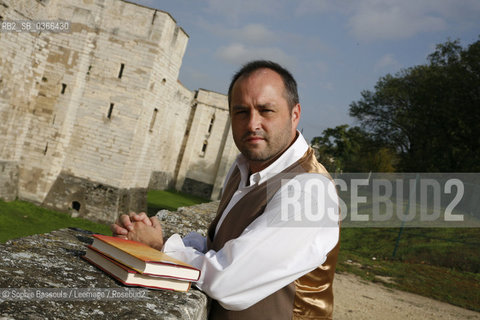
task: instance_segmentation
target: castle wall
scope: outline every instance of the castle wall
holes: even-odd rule
[[[177,188],[185,192],[195,194],[207,198],[218,199],[218,189],[221,188],[226,172],[224,168],[226,164],[230,165],[233,161],[236,153],[236,148],[231,149],[234,144],[230,131],[230,125],[227,96],[221,94],[201,89],[197,93],[195,100],[196,109],[194,119],[192,123],[177,180]],[[221,179],[216,178],[221,175]]]
[[[225,96],[202,90],[197,95],[181,85],[177,79],[189,37],[168,13],[119,0],[0,0],[0,15],[5,20],[65,20],[71,22],[71,33],[0,33],[0,135],[5,138],[0,141],[0,159],[18,163],[18,197],[61,210],[76,210],[82,215],[99,220],[108,220],[117,215],[131,210],[142,211],[146,209],[145,201],[135,201],[135,197],[145,198],[147,188],[166,188],[174,186],[189,191],[182,185],[203,184],[208,188],[202,195],[210,197],[215,194],[213,190],[220,184],[224,150],[230,150],[228,115]],[[213,127],[208,129],[213,115]],[[202,151],[205,140],[209,145]],[[102,197],[108,201],[96,201]]]
[[[18,186],[18,166],[16,161],[0,161],[0,198],[6,201],[12,201],[17,198]]]
[[[163,113],[161,119],[159,115],[157,120],[159,128],[157,133],[160,145],[158,151],[149,155],[153,158],[152,173],[149,188],[154,189],[164,189],[175,188],[175,178],[177,175],[176,169],[180,165],[181,161],[182,142],[191,124],[189,120],[194,112],[194,108],[191,103],[194,98],[194,93],[181,85],[178,85],[172,100]]]
[[[32,194],[32,200],[40,199],[35,194],[37,187],[45,185],[50,172],[41,170],[54,159],[45,160],[46,138],[52,134],[50,126],[45,124],[49,122],[51,111],[50,105],[52,97],[47,96],[44,90],[46,86],[47,60],[49,53],[48,46],[51,39],[28,33],[1,33],[0,38],[0,46],[2,50],[0,65],[1,88],[0,93],[1,134],[5,137],[0,148],[1,158],[8,160],[19,161],[19,186],[24,187],[19,190],[19,196],[28,193]],[[34,2],[29,6],[14,8],[14,1],[2,1],[0,8],[4,9],[0,15],[14,19],[23,20],[31,14],[36,11],[40,20],[48,16],[41,4]],[[23,166],[23,161],[27,157],[29,161],[29,166]],[[38,98],[33,100],[32,96]]]

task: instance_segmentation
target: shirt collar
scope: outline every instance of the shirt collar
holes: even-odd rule
[[[273,175],[280,172],[300,159],[307,151],[309,146],[301,133],[297,130],[298,135],[295,141],[282,155],[266,168],[249,176],[248,177],[249,169],[247,159],[241,154],[237,155],[236,164],[240,171],[241,176],[240,187],[246,187],[248,182],[248,186],[253,186],[264,182]]]

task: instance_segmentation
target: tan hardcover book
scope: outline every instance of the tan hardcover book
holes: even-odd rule
[[[82,257],[92,264],[105,272],[125,285],[130,286],[138,286],[159,289],[164,289],[185,292],[189,290],[192,282],[160,277],[141,274],[134,270],[127,267],[95,250],[95,249],[89,246],[87,249],[86,255]]]
[[[92,247],[103,254],[140,273],[184,280],[189,281],[197,281],[200,276],[200,270],[188,264],[173,258],[162,252],[142,243],[117,237],[94,234],[94,241],[91,246]]]

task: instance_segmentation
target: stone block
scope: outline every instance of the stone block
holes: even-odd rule
[[[67,173],[62,172],[54,183],[42,204],[47,207],[63,211],[68,211],[74,215],[96,221],[111,223],[121,214],[127,214],[131,211],[140,212],[146,212],[147,208],[147,188],[137,188],[123,189],[73,176]]]
[[[161,172],[155,171],[151,173],[150,181],[149,184],[148,189],[157,190],[163,190],[168,189],[173,187],[173,181],[172,176],[170,173],[166,172]]]
[[[18,166],[16,161],[6,161],[0,160],[0,198],[6,201],[12,201],[17,198],[18,190],[18,177],[19,175],[18,170]]]
[[[201,197],[205,199],[210,199],[211,193],[212,195],[213,185],[211,184],[205,183],[201,181],[193,180],[195,179],[186,178],[182,187],[182,192],[194,195]]]

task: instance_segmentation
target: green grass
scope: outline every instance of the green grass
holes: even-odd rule
[[[109,225],[96,223],[82,218],[72,218],[68,214],[39,207],[29,202],[19,201],[5,202],[0,199],[0,243],[4,243],[8,240],[41,233],[45,233],[62,228],[73,227],[89,230],[96,233],[109,234],[111,233]],[[150,191],[148,194],[148,212],[154,214],[161,209],[175,210],[179,207],[192,205],[208,201],[208,200],[193,196],[171,191]]]
[[[442,228],[405,228],[402,233],[395,256],[393,254],[399,230],[391,228],[344,228],[341,233],[341,246],[337,271],[357,274],[367,280],[383,283],[387,286],[418,294],[480,312],[480,253],[478,249],[480,245],[480,230],[475,228],[464,229]]]
[[[71,218],[68,214],[50,210],[39,207],[27,202],[19,201],[5,202],[0,199],[0,243],[4,243],[8,240],[35,234],[44,233],[63,228],[71,227],[75,227],[92,231],[98,233],[102,233],[107,234],[111,233],[108,225],[100,224],[79,218]]]
[[[148,203],[148,214],[152,215],[156,214],[159,210],[164,209],[173,211],[180,207],[189,206],[206,202],[211,201],[206,199],[170,190],[150,190],[147,197]]]

